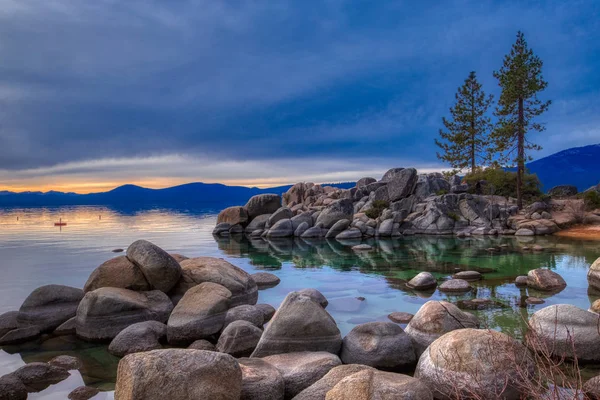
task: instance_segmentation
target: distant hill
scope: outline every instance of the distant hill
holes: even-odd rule
[[[527,164],[528,171],[537,175],[543,185],[542,189],[546,192],[554,186],[566,184],[576,186],[580,192],[600,182],[600,144],[586,146],[567,149]]]
[[[51,206],[74,205],[136,205],[151,204],[170,205],[174,204],[181,205],[195,205],[216,203],[243,204],[251,197],[258,194],[267,193],[283,194],[293,185],[288,185],[262,189],[254,187],[230,186],[220,184],[191,183],[162,189],[151,189],[133,185],[124,185],[107,192],[86,194],[66,193],[53,191],[45,192],[23,192],[17,193],[5,191],[0,191],[0,206]],[[355,186],[355,182],[346,182],[326,185],[342,188],[350,188]]]

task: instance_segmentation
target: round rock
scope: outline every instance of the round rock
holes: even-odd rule
[[[476,271],[462,271],[457,273],[452,276],[453,279],[462,279],[469,282],[473,281],[477,281],[481,279],[482,277],[481,273],[480,273]]]
[[[421,272],[418,274],[407,283],[407,287],[417,290],[425,290],[435,288],[437,285],[437,281],[431,273],[427,272]]]
[[[164,250],[150,242],[143,240],[138,240],[131,244],[127,250],[127,258],[140,268],[146,279],[151,286],[156,289],[165,292],[169,292],[175,285],[181,276],[181,268],[178,262]]]
[[[265,272],[259,272],[250,275],[256,283],[259,290],[270,288],[277,286],[281,282],[280,278],[273,274]]]
[[[269,304],[257,304],[255,307],[260,310],[263,314],[264,319],[264,323],[265,323],[271,320],[277,310],[274,307]]]
[[[224,329],[220,336],[216,347],[217,351],[231,355],[237,358],[240,357],[246,357],[252,354],[262,335],[262,330],[251,323],[243,320],[239,320],[231,323]]]
[[[545,291],[554,292],[562,291],[567,285],[563,278],[555,272],[545,268],[540,268],[529,271],[528,276],[527,285],[529,288],[536,289],[541,291]]]
[[[439,286],[439,290],[442,292],[450,292],[448,293],[457,292],[469,292],[472,288],[469,283],[465,280],[461,279],[452,279],[447,281],[446,281]]]
[[[156,321],[146,321],[131,325],[120,332],[110,343],[108,350],[111,354],[121,357],[133,353],[153,350],[162,348],[161,341],[166,341],[167,331],[167,326],[163,323]]]
[[[136,291],[147,291],[152,289],[141,270],[125,256],[119,256],[105,262],[93,271],[85,284],[83,289],[85,293],[95,290],[102,287],[115,287],[128,289]]]

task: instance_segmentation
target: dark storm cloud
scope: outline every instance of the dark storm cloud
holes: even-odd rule
[[[68,164],[63,173],[87,173],[97,175],[119,168],[128,171],[135,169],[130,163],[100,162],[125,158],[139,160],[176,155],[178,160],[249,162],[243,174],[268,173],[255,165],[296,162],[286,173],[310,163],[332,167],[338,159],[340,170],[366,171],[396,165],[437,166],[433,140],[456,90],[470,70],[476,70],[488,91],[498,93],[491,71],[498,69],[519,28],[525,31],[530,44],[545,62],[544,71],[550,85],[543,97],[555,100],[550,112],[544,118],[549,129],[536,140],[546,148],[541,156],[571,146],[599,142],[600,43],[599,8],[597,2],[490,2],[468,1],[437,2],[307,1],[136,1],[0,0],[0,169],[6,175],[52,174],[56,165]],[[172,166],[172,175],[187,176],[176,162],[161,165],[162,174]],[[234,179],[240,171],[225,169]],[[223,174],[207,171],[209,179]]]

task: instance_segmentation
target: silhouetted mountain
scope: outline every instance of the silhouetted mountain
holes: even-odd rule
[[[546,192],[553,187],[559,185],[573,185],[582,191],[600,182],[600,144],[567,149],[554,154],[526,164],[529,172],[537,174],[543,186],[542,189]]]
[[[258,194],[267,193],[283,194],[293,185],[288,185],[262,189],[254,187],[229,186],[221,184],[191,183],[162,189],[151,189],[129,184],[121,186],[107,192],[84,194],[66,193],[53,191],[45,192],[25,192],[17,193],[4,191],[0,193],[0,206],[50,206],[73,205],[108,205],[115,204],[119,205],[152,204],[169,205],[167,204],[192,205],[217,203],[236,204],[244,204],[251,197]],[[327,185],[342,188],[350,188],[355,186],[354,181]]]

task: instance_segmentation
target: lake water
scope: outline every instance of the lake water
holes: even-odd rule
[[[216,213],[222,206],[201,209],[121,209],[105,207],[73,207],[0,210],[0,313],[17,309],[30,292],[39,286],[51,283],[82,287],[92,271],[103,262],[115,256],[112,249],[125,248],[136,239],[146,239],[169,251],[192,257],[199,256],[221,257],[249,272],[269,271],[282,278],[279,286],[259,292],[259,302],[278,306],[288,292],[310,286],[323,292],[330,302],[327,309],[335,319],[344,335],[357,324],[370,321],[385,321],[389,312],[400,311],[414,313],[428,300],[447,300],[452,302],[481,297],[497,300],[496,307],[475,312],[485,326],[520,337],[526,318],[537,310],[550,304],[569,303],[587,309],[598,296],[588,293],[586,275],[589,265],[600,256],[600,242],[553,237],[525,238],[493,238],[413,237],[367,242],[373,246],[373,251],[356,253],[350,248],[355,242],[342,244],[335,241],[282,240],[267,242],[260,239],[251,241],[241,238],[214,239],[211,232],[216,222]],[[46,337],[34,342],[0,349],[0,376],[11,372],[28,362],[49,360],[59,354],[77,355],[85,366],[66,380],[40,393],[30,395],[30,399],[64,399],[71,390],[85,383],[108,391],[94,398],[111,400],[118,360],[106,352],[106,346],[86,343],[71,337]],[[475,290],[463,295],[449,295],[438,292],[415,292],[405,287],[404,282],[422,271],[429,271],[442,280],[456,271],[474,269],[484,273],[484,279],[473,284]],[[562,292],[552,295],[516,288],[513,283],[515,277],[538,267],[549,267],[562,275],[568,285]],[[544,298],[546,304],[524,306],[523,301],[526,295]],[[523,251],[522,247],[538,244],[546,249],[541,252]],[[53,225],[60,218],[68,225],[60,228]],[[490,253],[491,246],[501,250]]]

